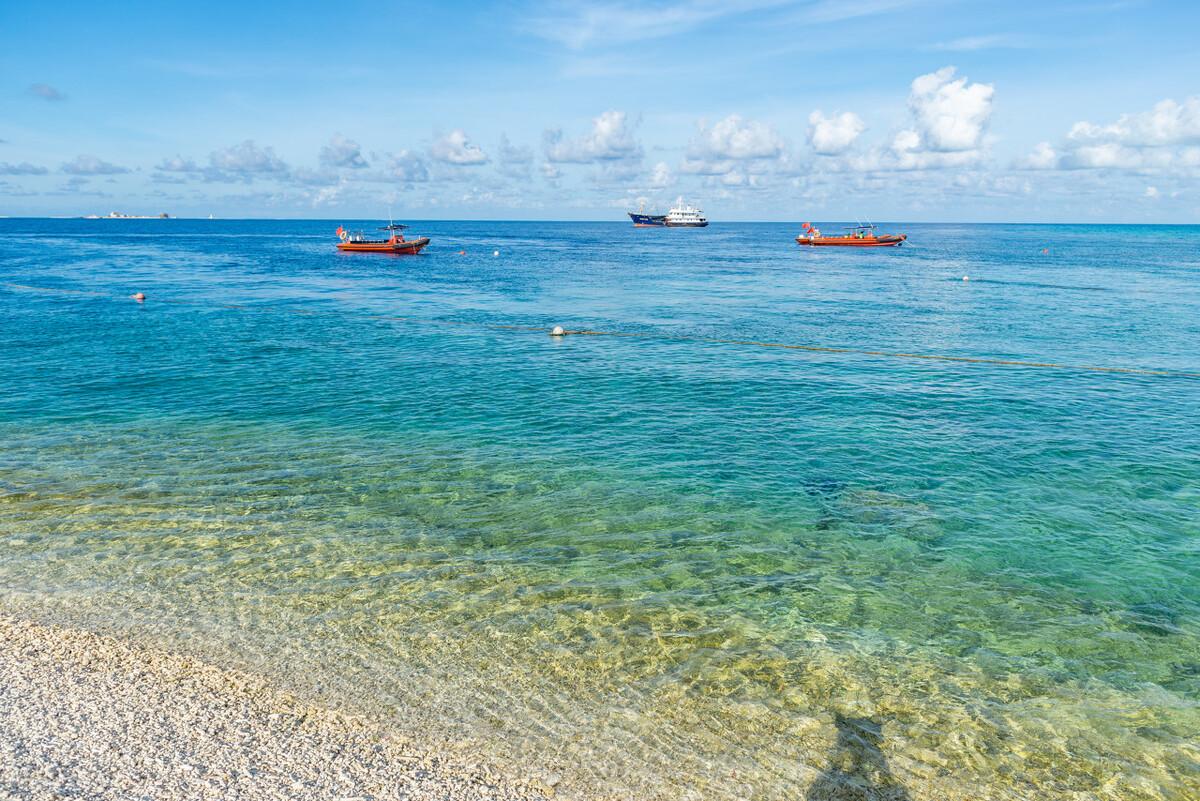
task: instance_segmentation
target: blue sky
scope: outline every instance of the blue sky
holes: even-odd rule
[[[716,219],[782,220],[867,218],[900,220],[1200,222],[1200,57],[1195,42],[1200,3],[1162,1],[1001,3],[941,0],[609,2],[393,3],[9,3],[0,7],[0,215],[170,212],[182,216],[378,217],[388,211],[405,218],[614,219],[643,200],[662,209],[682,195]]]

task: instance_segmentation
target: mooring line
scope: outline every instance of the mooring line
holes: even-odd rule
[[[657,332],[615,331],[584,329],[550,329],[540,326],[424,318],[381,314],[360,314],[346,311],[300,309],[277,306],[265,306],[156,297],[152,302],[190,306],[211,307],[254,312],[282,312],[311,316],[357,317],[361,319],[532,333],[551,333],[556,336],[579,336],[648,339],[663,341],[766,348],[814,353],[998,366],[1177,378],[1200,379],[1200,372],[1134,367],[1104,366],[967,356],[963,356],[773,342],[756,340],[676,335]],[[125,297],[97,291],[35,286],[5,282],[0,285],[8,288],[29,291],[80,295],[117,300]]]

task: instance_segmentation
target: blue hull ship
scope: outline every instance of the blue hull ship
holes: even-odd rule
[[[627,212],[635,227],[645,227],[666,226],[666,215],[654,215],[635,212]]]

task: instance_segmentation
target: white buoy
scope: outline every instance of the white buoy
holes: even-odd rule
[[[498,257],[500,254],[499,250],[494,250],[493,255],[494,257]]]
[[[553,327],[551,332],[551,336],[560,337],[565,335],[565,332],[562,326],[557,325]]]
[[[964,275],[962,279],[964,282],[969,281],[969,276]]]

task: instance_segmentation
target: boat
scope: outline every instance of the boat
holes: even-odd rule
[[[645,210],[645,203],[641,203],[637,212],[627,212],[633,223],[634,227],[660,227],[666,225],[666,215],[647,214]]]
[[[873,224],[846,227],[847,234],[828,236],[821,234],[820,230],[810,223],[804,223],[803,233],[795,238],[799,245],[816,246],[873,247],[900,246],[907,238],[906,234],[877,234]]]
[[[368,240],[361,231],[351,233],[340,225],[336,232],[340,240],[337,246],[340,251],[385,253],[415,255],[419,253],[430,241],[427,236],[414,239],[405,239],[402,233],[408,226],[393,223],[378,230],[391,232],[391,236],[385,240]]]
[[[681,197],[674,207],[670,209],[665,219],[665,226],[670,227],[706,227],[709,223],[700,209],[683,203]]]

